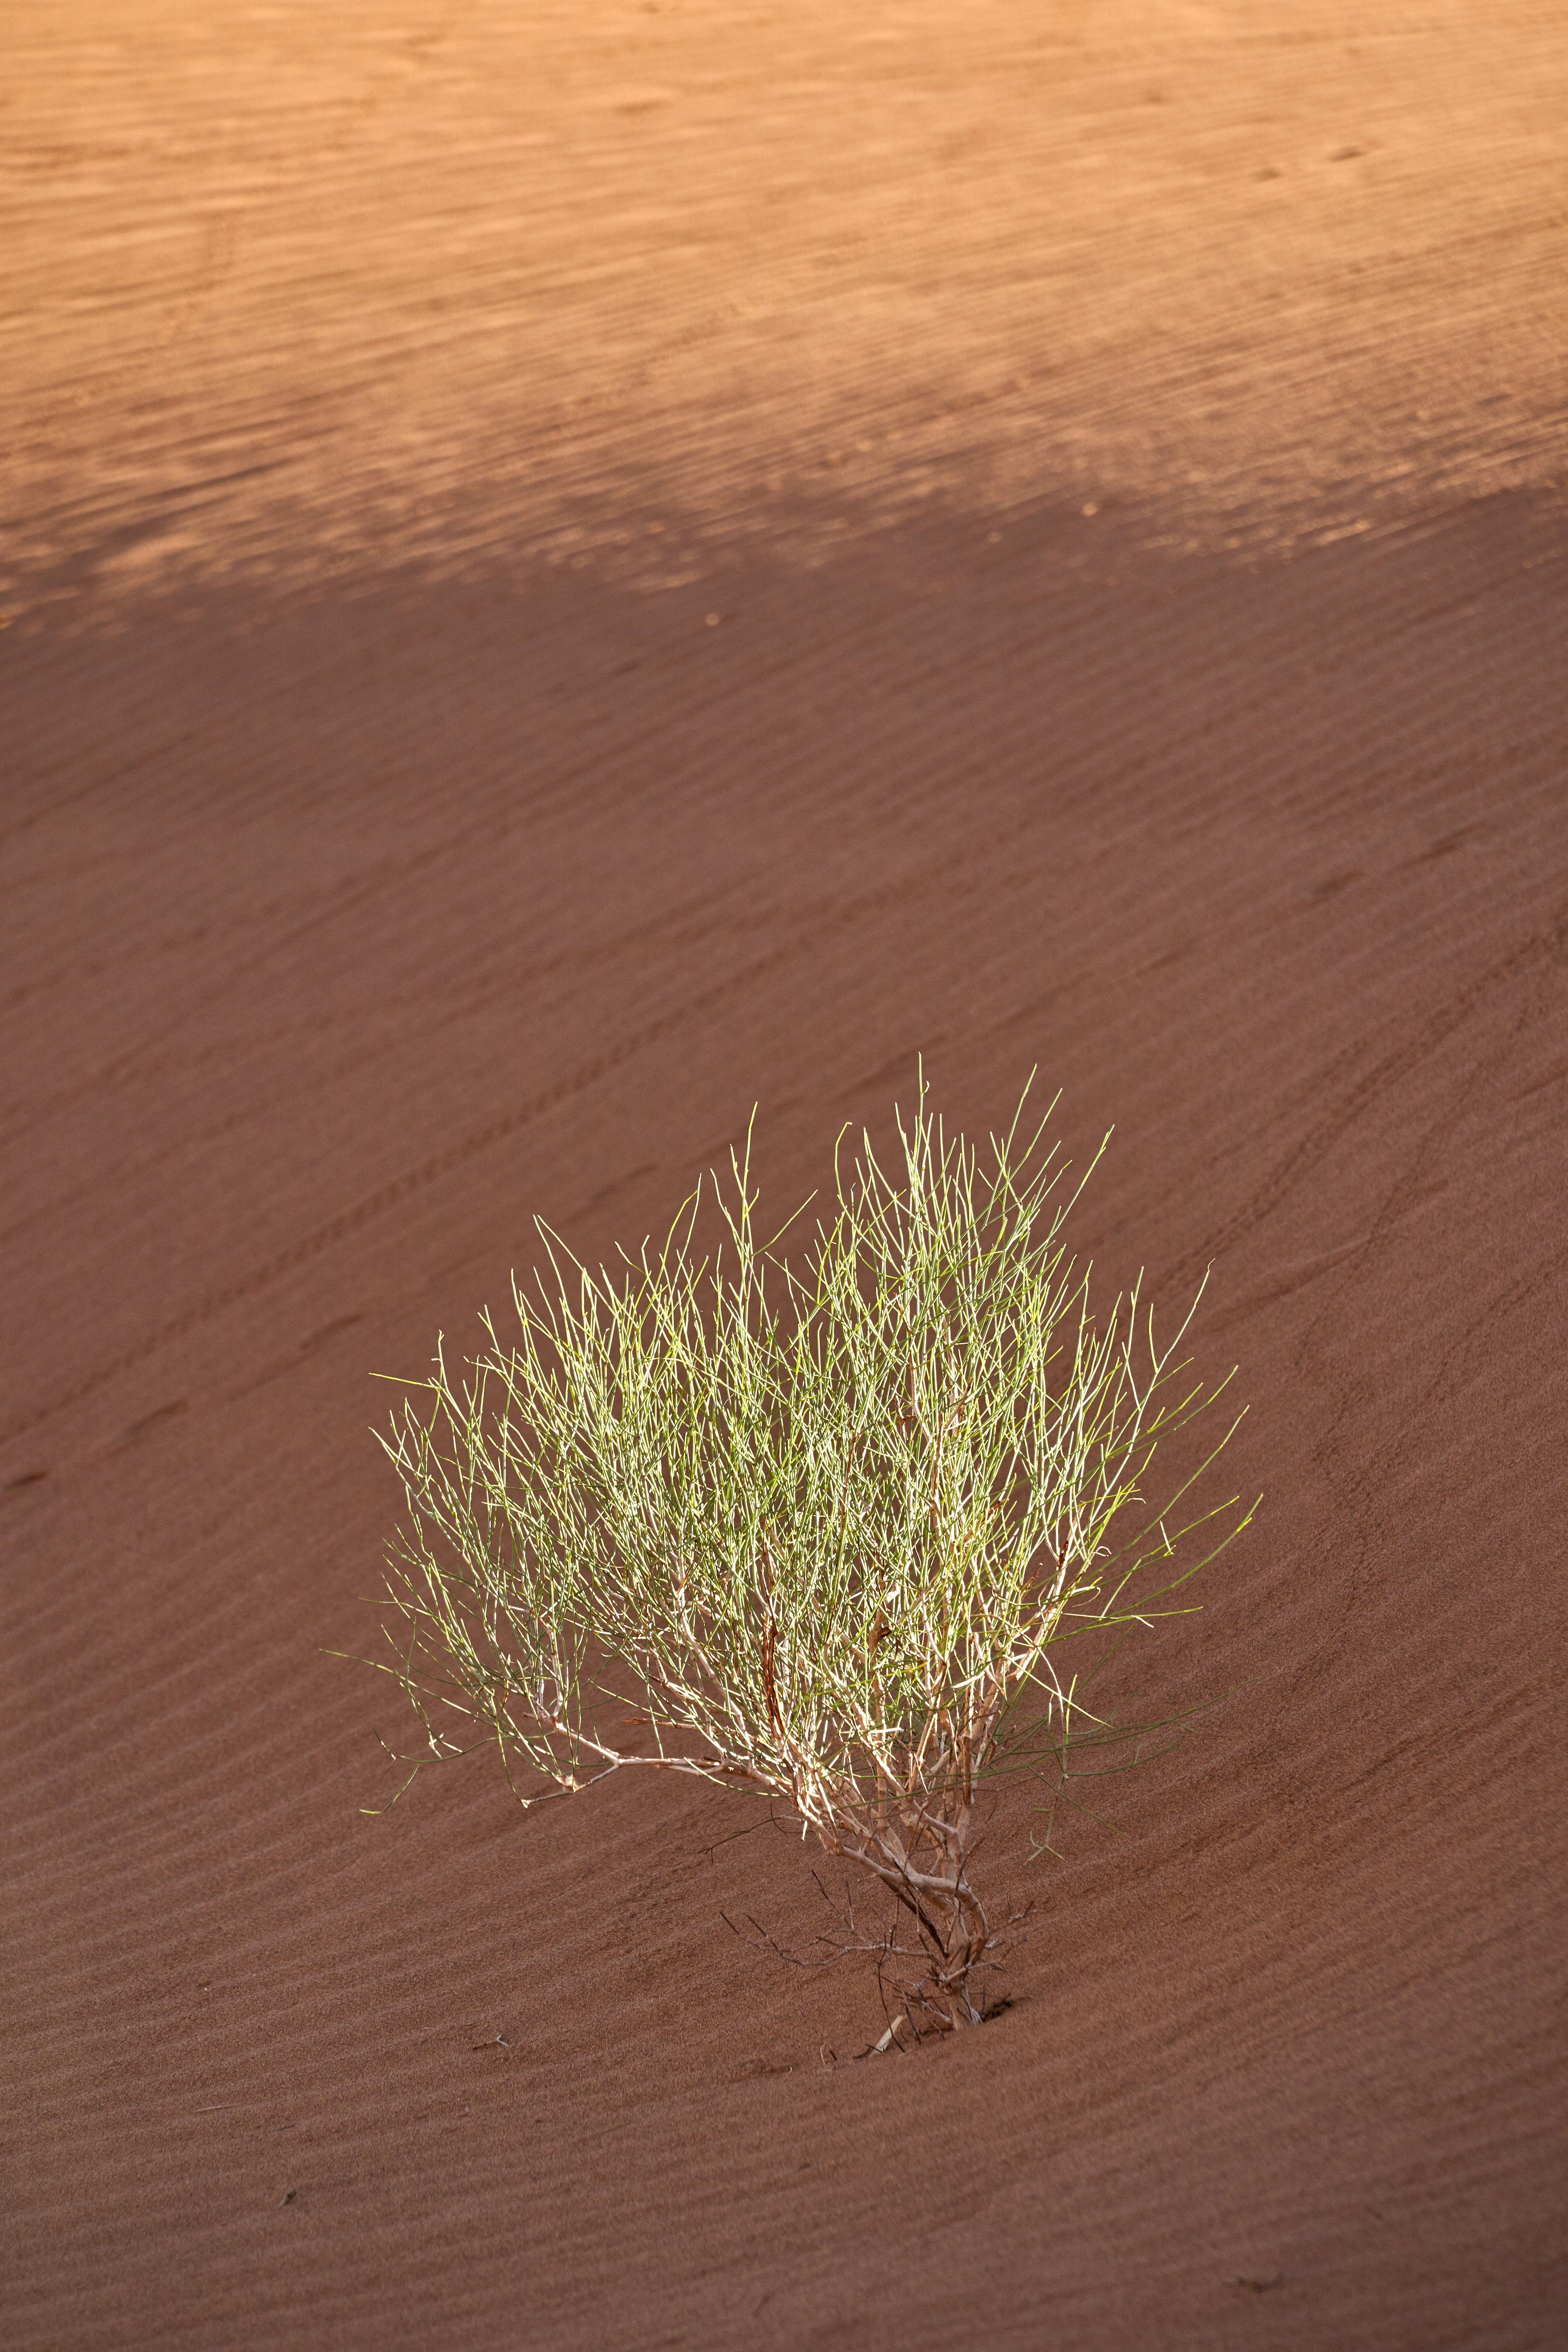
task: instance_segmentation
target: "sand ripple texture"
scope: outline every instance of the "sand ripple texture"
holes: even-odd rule
[[[1563,2339],[1562,1885],[1568,931],[1563,10],[1526,0],[1127,0],[774,6],[8,0],[0,189],[5,558],[0,597],[0,1265],[7,2155],[0,2328],[21,2347],[1541,2347]],[[984,1129],[1038,1064],[1076,1154],[1117,1129],[1077,1222],[1109,1287],[1147,1266],[1163,1309],[1214,1267],[1197,1348],[1249,1401],[1234,1476],[1266,1503],[1186,1622],[1117,1665],[1123,1706],[1203,1712],[1144,1772],[1088,1786],[1044,1864],[1026,1798],[999,1806],[990,1870],[1040,1898],[1003,2018],[943,2050],[852,2063],[881,2023],[856,1979],[767,1965],[721,1925],[752,1911],[789,1941],[820,1925],[798,1850],[718,1793],[616,1783],[522,1819],[479,1765],[424,1780],[387,1816],[398,1708],[324,1650],[360,1647],[396,1496],[365,1428],[444,1329],[461,1349],[545,1216],[590,1257],[659,1226],[758,1102],[761,1179],[782,1211],[826,1177],[843,1121],[885,1123],[921,1053],[952,1118]]]

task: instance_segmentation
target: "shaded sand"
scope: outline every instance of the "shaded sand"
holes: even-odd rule
[[[1339,12],[1324,4],[736,8],[255,7],[12,0],[0,250],[7,299],[3,1248],[7,2126],[3,2334],[8,2346],[1545,2346],[1564,2308],[1561,1685],[1567,1046],[1561,11],[1519,0]],[[1162,1713],[1229,1692],[1173,1756],[1099,1790],[1054,1863],[1029,1864],[1026,1805],[998,1814],[989,1883],[1041,1897],[1004,2019],[943,2050],[852,2065],[880,2021],[862,1980],[771,1966],[729,1937],[721,1909],[805,1937],[818,1923],[800,1852],[717,1793],[622,1782],[522,1819],[480,1765],[427,1777],[385,1818],[399,1713],[323,1646],[361,1647],[395,1494],[364,1426],[443,1328],[461,1344],[545,1214],[589,1255],[659,1223],[760,1097],[763,1179],[781,1209],[822,1178],[841,1121],[884,1118],[922,1050],[950,1115],[983,1128],[1040,1063],[1075,1151],[1118,1128],[1077,1223],[1109,1282],[1146,1265],[1168,1302],[1215,1262],[1200,1354],[1244,1368],[1236,1478],[1268,1500],[1190,1620],[1126,1668]]]

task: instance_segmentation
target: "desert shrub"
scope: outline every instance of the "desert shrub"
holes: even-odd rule
[[[1082,1704],[1074,1644],[1183,1608],[1177,1588],[1247,1522],[1234,1502],[1182,1506],[1230,1430],[1155,1507],[1145,1493],[1155,1446],[1214,1402],[1178,1360],[1189,1317],[1163,1346],[1136,1288],[1098,1322],[1060,1234],[1074,1192],[1041,1127],[1020,1139],[1021,1118],[983,1155],[931,1115],[923,1088],[892,1174],[865,1140],[852,1165],[836,1154],[837,1202],[793,1260],[758,1239],[748,1148],[720,1191],[721,1244],[698,1251],[695,1194],[662,1247],[591,1272],[542,1227],[548,1269],[532,1297],[513,1286],[516,1327],[504,1343],[487,1312],[482,1352],[456,1377],[439,1347],[433,1378],[408,1394],[384,1443],[402,1478],[409,1511],[390,1558],[392,1673],[416,1705],[437,1758],[491,1740],[521,1803],[633,1767],[688,1773],[771,1799],[791,1822],[889,1889],[901,1925],[873,1939],[917,2028],[976,2023],[984,2012],[976,1973],[1001,1942],[970,1874],[981,1791],[1003,1771],[1057,1771],[1076,1738],[1104,1730]]]

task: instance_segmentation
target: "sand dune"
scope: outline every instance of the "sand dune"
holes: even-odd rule
[[[1335,14],[1321,0],[763,8],[270,5],[13,0],[0,258],[7,291],[3,849],[6,1975],[11,2081],[4,2333],[11,2346],[1546,2346],[1564,2310],[1561,1683],[1567,1032],[1561,11],[1514,0]],[[461,1345],[546,1216],[589,1255],[655,1227],[759,1104],[763,1182],[783,1209],[821,1180],[844,1119],[884,1121],[922,1053],[950,1117],[983,1129],[1039,1064],[1075,1152],[1117,1130],[1076,1222],[1109,1285],[1144,1265],[1172,1302],[1213,1262],[1199,1354],[1243,1369],[1236,1479],[1267,1501],[1189,1623],[1146,1645],[1135,1679],[1165,1713],[1222,1696],[1174,1753],[1100,1791],[1043,1864],[1026,1801],[999,1808],[991,1870],[1039,1899],[1005,2017],[942,2050],[857,2065],[876,2019],[865,1981],[771,1966],[723,1929],[724,1910],[808,1936],[815,1900],[797,1849],[718,1793],[616,1784],[523,1819],[479,1765],[427,1777],[380,1819],[405,1725],[370,1678],[321,1654],[362,1646],[395,1494],[365,1427],[443,1329]]]

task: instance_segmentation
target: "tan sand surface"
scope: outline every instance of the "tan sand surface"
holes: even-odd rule
[[[1568,2341],[1562,1874],[1568,964],[1567,19],[1555,0],[950,0],[559,5],[542,0],[7,0],[0,124],[5,551],[0,642],[5,2138],[0,2335],[14,2350],[150,2347],[1539,2347]],[[387,1815],[397,1695],[321,1652],[363,1646],[396,1492],[366,1428],[443,1329],[463,1344],[545,1215],[589,1256],[658,1226],[759,1101],[762,1178],[781,1210],[822,1179],[841,1121],[886,1118],[921,1052],[950,1116],[984,1129],[1039,1064],[1074,1151],[1118,1130],[1077,1223],[1108,1284],[1144,1265],[1171,1303],[1214,1261],[1199,1359],[1243,1368],[1235,1478],[1267,1501],[1189,1620],[1125,1668],[1159,1713],[1220,1698],[1170,1756],[1088,1794],[1056,1861],[1030,1864],[1027,1801],[998,1812],[993,1879],[1040,1898],[1003,2018],[939,2050],[853,2064],[879,2021],[862,1979],[784,1969],[730,1937],[724,1909],[805,1937],[818,1922],[800,1851],[718,1792],[627,1780],[523,1818],[480,1763],[426,1777]]]

